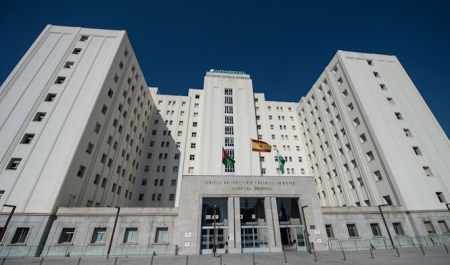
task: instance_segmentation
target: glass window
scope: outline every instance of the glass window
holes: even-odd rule
[[[404,235],[404,232],[402,228],[401,223],[393,223],[394,230],[397,236],[398,235]]]
[[[359,235],[355,224],[347,224],[348,233],[350,237],[359,237]]]
[[[75,229],[76,228],[63,228],[59,239],[58,242],[59,244],[64,243],[68,243],[72,242],[73,237]]]
[[[106,241],[106,232],[107,228],[95,228],[91,241],[92,244],[97,243],[105,243]]]
[[[371,223],[370,225],[372,232],[373,236],[382,236],[382,234],[378,223]]]
[[[138,228],[126,228],[124,236],[123,243],[137,243],[137,236]]]
[[[156,228],[155,243],[166,242],[168,242],[168,228]]]
[[[18,227],[11,242],[11,244],[24,244],[25,242],[30,229],[31,228],[26,228]]]

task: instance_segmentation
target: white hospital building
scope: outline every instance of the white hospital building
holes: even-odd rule
[[[254,91],[250,74],[239,71],[205,69],[204,87],[187,90],[187,96],[161,94],[143,74],[125,31],[102,30],[48,25],[32,45],[0,88],[0,228],[4,227],[14,205],[15,211],[0,240],[0,255],[42,256],[51,255],[105,255],[111,242],[111,255],[180,254],[208,254],[217,246],[217,253],[278,252],[287,249],[306,251],[310,246],[318,250],[336,249],[347,244],[372,245],[376,247],[406,246],[425,242],[450,243],[450,214],[446,206],[450,196],[450,146],[448,138],[398,60],[395,56],[338,51],[306,95],[299,95],[295,102],[275,102]],[[250,139],[258,139],[272,145],[272,152],[252,152]],[[222,147],[237,163],[227,168],[222,163]],[[277,151],[285,158],[285,174],[280,173]]]

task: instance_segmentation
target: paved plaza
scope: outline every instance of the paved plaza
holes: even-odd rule
[[[117,265],[213,265],[271,265],[294,264],[345,264],[349,265],[354,264],[407,264],[411,265],[418,264],[449,264],[450,260],[450,256],[443,245],[422,248],[425,254],[424,256],[420,248],[413,248],[399,249],[400,258],[395,250],[391,249],[385,250],[373,250],[373,259],[369,250],[359,251],[348,251],[344,253],[340,251],[321,251],[316,253],[317,261],[315,261],[315,255],[304,252],[266,253],[227,254],[217,257],[210,255],[170,256],[140,257],[110,257],[107,261],[105,257],[54,257],[34,258],[1,257],[0,261],[0,265],[23,265],[27,264],[56,265],[73,265],[98,265],[102,264]]]

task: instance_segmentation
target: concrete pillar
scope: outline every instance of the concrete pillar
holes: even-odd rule
[[[241,231],[240,212],[240,208],[239,197],[232,197],[233,201],[233,216],[232,216],[231,216],[229,212],[230,220],[230,222],[233,221],[234,220],[234,248],[230,248],[229,254],[230,253],[240,253],[242,252],[241,245]],[[230,218],[232,217],[233,217],[233,220]]]

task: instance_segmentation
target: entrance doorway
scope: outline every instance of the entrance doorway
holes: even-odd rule
[[[241,245],[243,253],[254,252],[269,252],[268,244],[268,240],[267,227],[255,227],[243,226],[241,229]]]
[[[228,244],[228,221],[227,198],[203,198],[201,231],[200,254],[210,254],[214,252],[214,242],[216,247],[215,249],[217,254],[221,254],[226,253],[227,248]]]
[[[306,250],[306,247],[304,235],[304,231],[302,226],[291,226],[287,225],[289,226],[280,226],[280,232],[282,245],[283,249],[288,250],[296,250],[294,251],[302,250]]]

